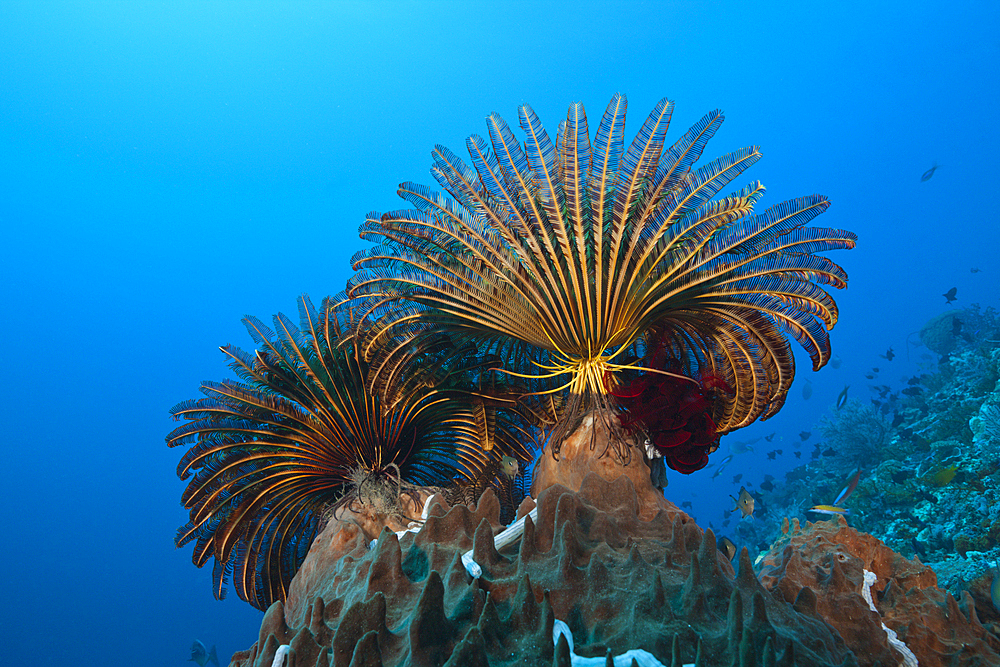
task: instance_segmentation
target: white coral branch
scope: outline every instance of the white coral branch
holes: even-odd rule
[[[902,655],[902,659],[899,663],[901,667],[918,667],[918,662],[916,657],[903,641],[900,640],[895,632],[882,623],[882,626],[887,635],[890,645]],[[874,604],[871,593],[870,588],[877,580],[877,575],[870,571],[864,569],[864,582],[861,593],[872,611],[879,612]]]

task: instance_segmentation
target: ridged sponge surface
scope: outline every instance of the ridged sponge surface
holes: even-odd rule
[[[640,519],[639,495],[626,476],[611,482],[589,473],[577,492],[556,484],[539,493],[537,522],[527,519],[522,539],[498,552],[494,547],[499,505],[488,491],[473,510],[465,506],[450,507],[435,500],[422,531],[399,538],[386,529],[370,551],[366,534],[351,522],[328,526],[337,538],[318,539],[312,548],[329,548],[326,571],[314,567],[308,583],[298,585],[287,609],[279,601],[266,614],[256,645],[234,656],[234,666],[270,666],[279,646],[289,643],[288,666],[333,667],[568,665],[571,656],[552,641],[554,619],[565,620],[573,635],[576,655],[602,657],[642,648],[667,666],[694,663],[702,667],[774,665],[857,665],[854,655],[809,604],[790,604],[768,592],[757,580],[745,548],[739,556],[739,575],[716,547],[716,538],[681,512],[661,508],[648,520]],[[461,554],[470,548],[484,573],[472,580],[461,563]]]

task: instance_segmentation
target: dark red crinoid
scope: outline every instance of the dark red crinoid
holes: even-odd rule
[[[647,372],[629,384],[618,388],[612,392],[624,410],[619,416],[622,426],[629,434],[644,433],[651,443],[664,457],[668,466],[682,473],[689,474],[702,468],[708,463],[708,455],[717,441],[716,426],[710,414],[711,405],[706,393],[710,387],[721,385],[722,389],[728,389],[722,381],[715,377],[704,378],[701,383],[688,379]]]

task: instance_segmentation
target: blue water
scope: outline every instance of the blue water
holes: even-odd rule
[[[244,314],[290,313],[304,291],[317,301],[344,288],[365,213],[404,207],[394,190],[404,179],[431,184],[429,150],[439,142],[461,153],[466,135],[485,132],[484,116],[495,110],[513,122],[518,104],[529,102],[552,132],[571,101],[583,101],[594,119],[617,90],[629,95],[629,139],[662,95],[677,101],[668,143],[714,107],[726,110],[728,120],[704,153],[708,160],[751,143],[762,145],[765,158],[735,185],[760,178],[770,190],[762,205],[819,191],[834,202],[816,224],[855,230],[858,249],[833,255],[850,272],[850,289],[836,294],[842,317],[831,337],[843,366],[813,374],[800,354],[799,371],[812,377],[813,397],[801,400],[801,376],[780,416],[730,437],[745,440],[775,431],[787,453],[769,462],[763,447],[734,461],[714,483],[706,472],[670,481],[669,498],[692,501],[695,517],[718,522],[736,473],[756,482],[793,466],[787,444],[814,425],[847,383],[865,399],[863,372],[880,365],[896,380],[915,371],[917,359],[906,362],[906,336],[945,308],[942,292],[957,286],[960,305],[998,305],[1000,102],[1000,11],[995,3],[839,3],[821,10],[802,2],[485,3],[52,3],[0,2],[0,260],[4,495],[0,560],[5,586],[0,638],[9,664],[183,666],[193,638],[218,645],[221,661],[256,640],[260,614],[235,596],[218,603],[210,593],[211,572],[190,565],[191,547],[173,549],[173,533],[186,519],[174,470],[181,453],[164,446],[170,406],[196,395],[198,382],[227,374],[219,344],[251,345],[239,321]],[[891,364],[877,357],[891,345],[899,356]],[[919,177],[936,162],[942,166],[927,183]]]

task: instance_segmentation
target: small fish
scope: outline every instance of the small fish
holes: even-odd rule
[[[733,484],[737,483],[741,480],[742,476],[742,474],[738,474],[733,476]]]
[[[755,502],[753,496],[751,496],[745,487],[741,487],[738,499],[730,495],[730,496],[735,502],[735,506],[732,511],[740,511],[742,515],[741,519],[748,516],[752,517],[753,515]]]
[[[771,442],[775,436],[777,432],[772,432],[772,433],[766,436],[764,436],[764,438],[767,442]]]
[[[811,437],[811,432],[807,431],[801,431],[799,435],[801,441],[803,442],[807,440]]]
[[[878,355],[881,357],[891,362],[895,356],[896,356],[892,347],[890,346],[885,354]],[[876,372],[878,372],[876,368]]]
[[[870,373],[866,373],[864,377],[869,380],[873,380],[875,377],[875,375]]]
[[[839,410],[846,405],[848,398],[848,393],[849,385],[846,385],[838,397],[836,405],[836,409]]]
[[[840,369],[842,362],[839,356],[835,355],[831,358],[830,363],[831,367],[835,369]]]
[[[760,437],[745,441],[735,441],[729,443],[729,448],[731,455],[740,454],[754,451],[752,447],[750,446],[760,440]]]
[[[840,506],[847,500],[857,487],[860,477],[860,470],[859,468],[851,478],[847,485],[838,495],[832,505]]]
[[[681,507],[683,508],[690,509],[693,507],[692,503],[689,501],[685,501],[681,503]]]
[[[723,527],[727,527],[731,522],[731,519],[727,517],[723,520],[722,525]]]
[[[717,469],[713,473],[711,477],[713,479],[721,474],[724,470],[726,466],[733,458],[733,454],[729,454],[721,461]]]
[[[908,396],[913,397],[919,395],[923,393],[923,389],[917,385],[912,387],[908,387],[900,391],[902,394]]]
[[[923,173],[920,180],[923,182],[930,180],[934,174],[937,168],[941,167],[935,162],[932,167]]]
[[[902,424],[905,418],[903,415],[897,412],[895,413],[891,423],[891,427],[895,428]]]
[[[759,488],[767,492],[773,491],[775,485],[770,481],[766,480],[760,483]]]
[[[770,460],[775,460],[777,453],[778,450],[774,450],[772,451],[767,453],[767,458]]]
[[[942,295],[946,298],[946,303],[950,304],[957,299],[957,288],[952,286],[947,292]]]
[[[796,451],[794,452],[793,452],[796,458],[801,458],[801,451]]]
[[[721,537],[717,539],[717,547],[720,552],[722,552],[731,562],[736,555],[737,551],[735,544],[727,537]]]
[[[822,452],[822,455],[828,457],[834,456],[836,455],[836,451],[832,448],[828,448]]]
[[[219,667],[219,663],[214,644],[209,651],[202,642],[195,640],[191,648],[191,656],[188,661],[193,661],[200,667],[204,667],[210,662]]]
[[[939,487],[947,486],[956,476],[958,467],[957,463],[952,465],[937,472],[930,476],[930,480]]]
[[[503,456],[501,464],[501,470],[504,475],[513,480],[517,476],[519,468],[518,460],[510,456]]]
[[[977,273],[978,273],[982,270],[981,269],[974,267],[970,269],[970,272],[974,274]]]
[[[959,318],[956,317],[952,319],[952,336],[957,337],[961,335],[963,323]]]
[[[1000,565],[995,561],[995,567],[993,575],[993,578],[990,589],[990,596],[992,604],[996,610],[1000,611]]]
[[[812,396],[813,388],[809,379],[806,379],[802,391],[802,399],[807,400]]]
[[[807,511],[832,515],[849,515],[850,513],[848,509],[831,505],[816,505]]]

